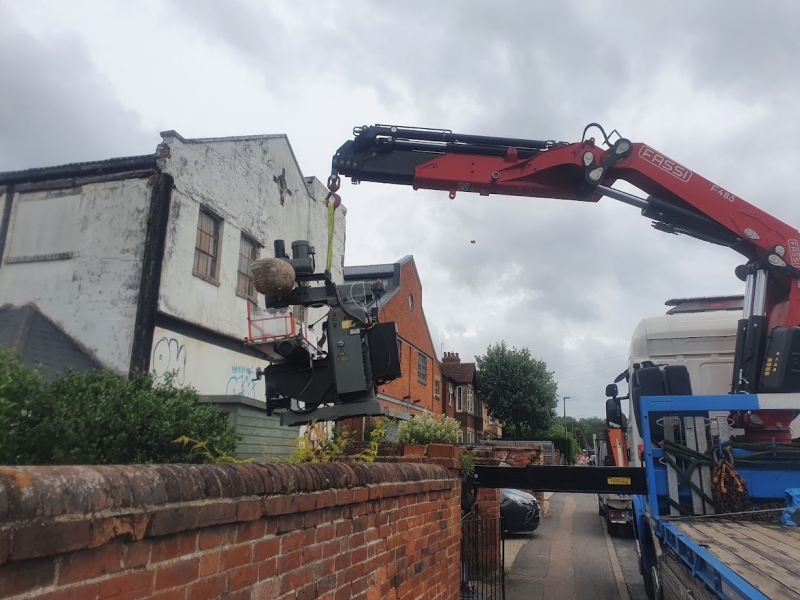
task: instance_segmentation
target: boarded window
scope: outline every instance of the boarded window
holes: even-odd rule
[[[202,277],[217,281],[219,276],[218,268],[219,262],[221,220],[205,209],[201,209],[199,214],[194,262],[194,273]]]
[[[77,249],[80,240],[78,222],[80,214],[81,200],[80,194],[50,198],[29,197],[24,194],[18,197],[12,228],[10,234],[7,262],[14,263],[71,259]]]
[[[257,253],[257,246],[253,241],[242,235],[240,242],[237,279],[237,292],[250,298],[256,298],[257,294],[253,282],[251,269],[253,261],[258,258]]]
[[[426,384],[427,378],[427,358],[423,353],[418,353],[418,382],[422,384]]]

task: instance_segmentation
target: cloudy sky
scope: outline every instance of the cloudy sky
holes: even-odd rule
[[[531,1],[205,0],[63,1],[0,0],[0,171],[152,152],[167,128],[189,137],[287,133],[305,174],[327,178],[331,156],[358,125],[382,123],[444,128],[467,133],[579,141],[584,125],[595,120],[633,140],[645,142],[788,223],[800,223],[794,180],[800,117],[797,109],[800,5],[796,0],[751,2],[741,0],[657,3],[628,1]],[[376,184],[345,185],[341,191],[348,210],[346,263],[391,262],[413,253],[424,283],[424,307],[437,347],[471,359],[497,340],[529,348],[555,370],[561,395],[569,395],[568,413],[580,417],[603,413],[603,386],[623,369],[630,336],[640,318],[663,313],[668,298],[742,292],[732,270],[741,261],[733,251],[654,231],[635,209],[606,199],[593,206],[554,200],[459,195],[453,202],[444,194]]]

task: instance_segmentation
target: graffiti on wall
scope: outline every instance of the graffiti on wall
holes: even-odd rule
[[[231,368],[231,375],[228,380],[226,388],[226,395],[238,395],[256,398],[255,368],[244,365],[233,365]]]
[[[153,371],[158,377],[166,379],[173,375],[174,381],[181,385],[185,383],[187,353],[184,345],[174,338],[162,337],[154,346],[151,363],[151,367]]]

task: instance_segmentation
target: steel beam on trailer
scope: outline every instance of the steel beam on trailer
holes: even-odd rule
[[[638,467],[551,466],[529,465],[525,467],[480,466],[475,467],[479,487],[488,488],[511,488],[535,491],[589,493],[647,494],[646,469]]]

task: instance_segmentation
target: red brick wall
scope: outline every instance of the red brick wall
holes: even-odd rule
[[[96,467],[34,467],[0,468],[0,598],[62,600],[72,599],[247,600],[302,598],[337,599],[422,598],[455,600],[459,595],[460,504],[458,482],[445,467],[427,464],[334,464],[318,465],[263,464]]]
[[[401,266],[401,287],[389,301],[381,307],[380,320],[384,322],[393,321],[397,323],[399,335],[409,343],[402,343],[401,358],[402,377],[380,387],[379,391],[387,395],[400,399],[410,395],[410,402],[421,400],[415,405],[431,410],[436,414],[441,414],[441,400],[434,400],[434,379],[441,378],[435,350],[425,317],[423,308],[422,285],[414,262],[411,260]],[[417,373],[418,349],[428,356],[427,369],[427,380],[425,385],[418,382]],[[414,296],[414,310],[410,311],[408,301],[409,293]],[[397,409],[396,405],[386,406]]]

